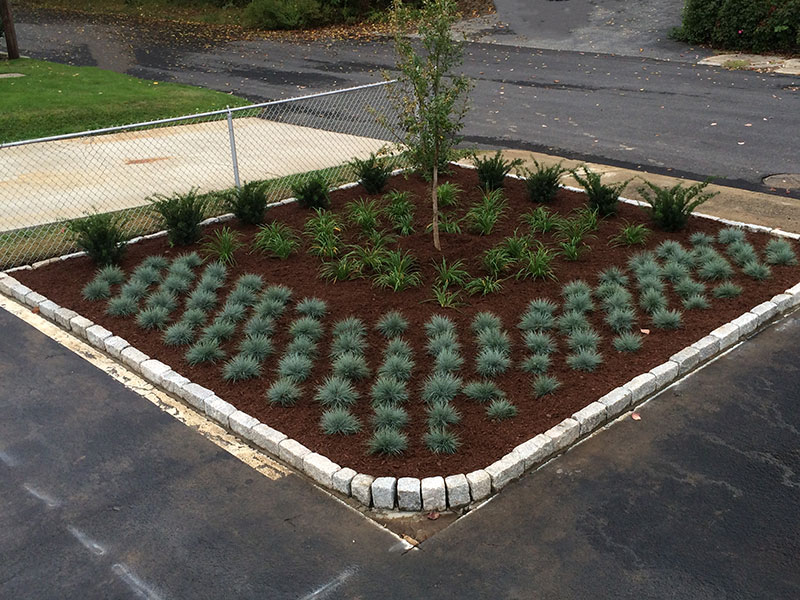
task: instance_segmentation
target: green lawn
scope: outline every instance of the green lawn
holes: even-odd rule
[[[224,108],[249,104],[248,100],[220,92],[190,86],[148,81],[92,67],[75,67],[31,59],[20,59],[14,61],[0,60],[0,73],[22,73],[26,77],[0,78],[0,143],[132,123]]]

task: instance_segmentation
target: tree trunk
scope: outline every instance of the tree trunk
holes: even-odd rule
[[[16,59],[20,58],[16,35],[13,20],[9,3],[9,0],[0,0],[0,19],[3,25],[8,56],[8,59]]]
[[[434,163],[433,171],[432,190],[433,235],[434,245],[437,251],[441,251],[441,248],[439,234],[439,222],[438,199],[438,161]]]

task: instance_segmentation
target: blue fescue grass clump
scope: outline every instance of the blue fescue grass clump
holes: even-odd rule
[[[680,311],[662,308],[657,310],[652,313],[652,320],[655,327],[662,329],[677,329],[682,327],[682,317]]]
[[[648,275],[637,280],[637,286],[641,292],[651,291],[655,291],[662,294],[666,289],[666,285],[664,281],[661,277]]]
[[[203,289],[196,289],[188,297],[185,304],[186,309],[198,309],[207,312],[211,310],[216,306],[217,300],[217,295],[214,291]]]
[[[798,264],[797,257],[792,246],[787,240],[781,239],[772,239],[767,244],[765,248],[765,263],[772,265],[794,266]]]
[[[367,344],[364,338],[352,332],[348,332],[334,337],[331,344],[330,355],[334,358],[346,353],[363,354]]]
[[[244,320],[247,316],[247,309],[246,305],[228,300],[216,315],[216,319],[220,321],[225,321],[236,324]]]
[[[497,399],[490,402],[486,410],[487,417],[493,422],[497,422],[509,419],[515,417],[517,414],[517,408],[510,402],[506,399]]]
[[[479,331],[477,335],[477,342],[479,347],[491,349],[506,354],[510,353],[511,349],[511,340],[508,334],[504,331],[498,328],[487,327]]]
[[[177,308],[177,300],[175,296],[169,292],[164,290],[160,290],[152,293],[146,299],[145,304],[147,308],[162,308],[170,313]]]
[[[164,256],[158,255],[152,255],[147,257],[140,263],[140,267],[144,268],[148,268],[157,270],[161,270],[165,269],[169,266],[169,262]]]
[[[541,353],[534,353],[524,359],[521,365],[521,369],[527,373],[537,375],[545,373],[549,368],[551,364],[551,359],[549,354]]]
[[[183,314],[180,321],[193,328],[197,328],[198,327],[207,321],[207,314],[203,311],[199,309],[187,309]]]
[[[689,277],[682,279],[674,284],[674,290],[681,298],[685,299],[691,296],[700,295],[704,294],[706,290],[706,285],[701,282],[694,281]]]
[[[533,382],[532,387],[534,397],[540,398],[546,395],[554,393],[562,384],[555,377],[543,374],[537,377]]]
[[[268,337],[272,336],[275,331],[275,324],[272,318],[255,314],[245,323],[243,330],[246,336],[251,337],[262,335]]]
[[[742,272],[749,277],[758,281],[762,281],[771,277],[771,269],[766,264],[760,263],[756,260],[752,260],[743,264],[742,268]]]
[[[310,374],[311,369],[313,365],[312,359],[303,354],[295,353],[287,353],[280,359],[278,367],[278,372],[281,377],[286,378],[296,383],[304,382]]]
[[[341,377],[333,376],[329,376],[318,386],[315,396],[315,400],[325,407],[346,407],[354,405],[358,400],[359,394],[350,381]]]
[[[302,336],[307,337],[315,341],[319,340],[322,336],[323,332],[323,326],[316,318],[305,316],[296,319],[290,323],[288,330],[290,335],[294,337]]]
[[[299,301],[296,306],[295,309],[299,314],[317,319],[320,319],[326,315],[327,311],[327,303],[323,300],[313,297],[307,297]]]
[[[598,276],[598,282],[600,285],[607,284],[615,284],[623,287],[628,285],[629,279],[622,269],[616,266],[612,266],[600,272]]]
[[[267,317],[274,319],[278,319],[286,311],[286,304],[278,299],[262,297],[262,298],[255,306],[253,311],[256,316]]]
[[[459,423],[461,419],[461,415],[451,403],[445,402],[436,402],[429,406],[427,412],[427,424],[430,429],[441,428]]]
[[[250,288],[240,284],[231,291],[226,300],[226,303],[240,305],[246,308],[253,306],[257,303],[258,296],[256,292]]]
[[[715,286],[711,294],[716,298],[724,299],[737,297],[743,292],[741,286],[729,281],[725,281]]]
[[[301,394],[301,390],[297,384],[292,380],[288,378],[280,378],[271,384],[266,393],[266,398],[271,405],[276,405],[286,407],[295,405],[300,398]]]
[[[453,331],[448,331],[446,332],[440,333],[430,338],[426,344],[428,352],[434,357],[444,350],[450,350],[457,353],[461,347]]]
[[[109,300],[106,308],[106,312],[108,315],[121,317],[133,315],[139,311],[138,303],[136,299],[130,296],[120,295]]]
[[[473,318],[471,324],[472,331],[477,335],[478,335],[487,330],[498,330],[502,327],[502,323],[499,317],[493,313],[485,311],[476,314]]]
[[[332,363],[332,372],[336,375],[354,381],[359,381],[369,377],[369,368],[363,355],[352,353],[345,353],[338,356]]]
[[[317,357],[318,345],[315,341],[310,338],[301,335],[291,340],[286,346],[284,350],[284,355],[293,354],[299,354],[313,360]]]
[[[387,358],[390,356],[400,356],[411,360],[412,356],[412,351],[408,342],[399,337],[392,339],[388,342],[384,351],[384,357]]]
[[[610,328],[616,333],[628,331],[632,328],[636,321],[636,316],[635,311],[631,308],[617,308],[609,311],[605,318],[605,321]]]
[[[674,283],[688,277],[689,273],[688,267],[681,263],[676,261],[668,261],[663,265],[662,272],[663,278],[670,282]]]
[[[260,363],[273,353],[274,348],[271,340],[267,335],[261,334],[250,335],[244,338],[239,345],[239,351],[242,355],[251,357]]]
[[[603,361],[601,354],[595,350],[589,349],[581,349],[567,356],[566,362],[570,369],[588,372],[592,372],[596,370]]]
[[[320,429],[327,435],[352,435],[358,433],[361,429],[361,422],[345,408],[332,408],[323,412],[320,421]]]
[[[109,286],[120,285],[125,281],[125,275],[121,268],[113,265],[108,265],[98,270],[95,275],[95,280],[105,281]]]
[[[728,246],[727,251],[729,255],[737,265],[742,266],[749,262],[758,262],[758,255],[754,247],[749,242],[734,242]]]
[[[387,376],[378,376],[371,388],[371,395],[374,406],[394,406],[406,403],[409,397],[406,385],[403,381]]]
[[[695,232],[690,237],[690,242],[693,246],[697,247],[702,246],[710,246],[714,243],[714,237],[702,232]]]
[[[408,443],[407,435],[395,429],[389,428],[377,428],[367,444],[368,453],[373,454],[377,454],[389,456],[399,456],[407,449]]]
[[[263,277],[257,274],[248,273],[241,276],[237,279],[236,284],[237,288],[246,288],[253,292],[258,292],[263,288],[264,284]]]
[[[710,309],[711,305],[707,298],[703,295],[696,294],[686,297],[683,301],[683,305],[685,309],[690,310],[697,309],[701,310],[705,310]]]
[[[576,311],[570,311],[562,314],[558,319],[558,325],[561,332],[565,334],[569,334],[576,330],[589,328],[589,322],[583,313]]]
[[[395,338],[400,336],[408,329],[408,322],[400,312],[396,311],[389,311],[383,315],[376,325],[376,329],[385,337],[389,339]]]
[[[455,335],[456,331],[455,325],[450,318],[442,315],[433,315],[429,321],[425,325],[425,331],[429,338],[431,338],[445,334],[450,334]]]
[[[641,348],[643,340],[643,336],[637,333],[628,332],[624,332],[613,339],[612,344],[615,349],[619,352],[636,352]]]
[[[377,373],[379,377],[385,377],[394,379],[401,382],[406,382],[410,379],[412,371],[414,367],[414,361],[408,356],[404,354],[388,354],[385,358]]]
[[[220,347],[218,341],[211,339],[205,339],[196,343],[187,350],[185,357],[187,363],[193,366],[204,363],[215,363],[225,357],[225,353]]]
[[[178,274],[171,275],[168,275],[162,282],[160,286],[161,290],[168,292],[176,296],[187,292],[191,286],[192,281],[191,279]]]
[[[151,286],[161,281],[161,273],[157,269],[141,265],[135,269],[129,281],[130,282],[135,282],[146,287]]]
[[[719,230],[717,237],[717,241],[722,244],[731,244],[735,242],[741,242],[745,241],[746,237],[744,230],[736,227],[729,227]]]
[[[172,325],[165,330],[163,337],[163,344],[171,346],[178,346],[190,344],[194,340],[195,334],[194,328],[187,323],[181,321]]]
[[[561,293],[564,298],[567,298],[574,295],[591,295],[592,288],[584,281],[579,279],[577,280],[573,280],[564,285]]]
[[[482,377],[493,378],[506,372],[510,366],[511,362],[507,353],[490,347],[484,347],[479,352],[476,358],[476,373]]]
[[[284,305],[288,303],[292,296],[292,291],[284,285],[279,284],[270,286],[264,291],[262,298],[270,300],[277,301]]]
[[[554,316],[550,313],[537,311],[531,311],[530,309],[521,316],[517,327],[524,332],[542,332],[550,330],[555,326],[556,320]]]
[[[261,372],[260,364],[258,360],[250,355],[240,354],[231,359],[224,365],[222,376],[225,381],[234,382],[242,381],[254,378],[259,376]]]
[[[714,281],[718,281],[728,279],[733,276],[733,269],[726,259],[717,253],[708,256],[699,267],[698,271],[698,275],[701,279]]]
[[[553,337],[549,333],[543,332],[532,332],[526,332],[523,337],[523,342],[526,348],[532,353],[551,354],[556,348],[556,343]]]
[[[422,398],[427,404],[442,403],[449,403],[457,396],[460,391],[462,386],[462,382],[460,378],[450,373],[434,373],[426,378],[422,390]]]
[[[408,426],[409,418],[407,411],[402,407],[389,404],[383,404],[376,406],[372,420],[374,429],[391,429],[400,430]]]
[[[563,310],[568,312],[573,311],[583,313],[594,311],[594,305],[590,294],[586,293],[576,293],[565,297],[563,304]]]
[[[423,438],[427,448],[434,454],[453,454],[457,451],[461,444],[459,439],[455,433],[443,428],[439,428],[428,431]]]
[[[140,311],[137,316],[136,319],[138,326],[144,329],[163,329],[166,325],[169,315],[169,311],[162,307],[151,307]]]
[[[367,331],[364,322],[360,319],[354,316],[350,316],[336,322],[332,329],[332,335],[335,337],[346,335],[355,336],[362,338],[365,336]]]
[[[587,350],[596,350],[600,340],[600,335],[593,329],[590,328],[586,329],[580,329],[572,331],[567,339],[567,344],[570,349],[574,351]]]
[[[204,328],[202,332],[202,339],[211,340],[215,340],[219,342],[225,341],[231,338],[235,332],[236,328],[235,324],[229,321],[223,320],[216,320]]]
[[[131,280],[122,286],[119,293],[120,297],[126,297],[132,299],[137,302],[146,296],[148,288],[147,284],[137,281]]]
[[[640,297],[639,304],[644,311],[651,315],[657,311],[666,309],[667,305],[667,299],[662,292],[654,289],[648,289],[641,294]]]
[[[448,348],[446,348],[439,352],[434,358],[434,371],[438,373],[455,373],[459,371],[463,365],[463,359],[458,352]]]
[[[93,301],[109,298],[111,294],[111,286],[107,281],[95,278],[84,286],[81,293],[83,297],[88,300]]]
[[[632,309],[633,296],[626,288],[618,287],[617,289],[605,297],[602,301],[603,310],[608,313],[616,309]]]
[[[483,404],[495,400],[502,399],[506,396],[501,389],[494,382],[487,380],[481,381],[473,381],[464,385],[463,390],[464,394],[469,398],[479,403]]]

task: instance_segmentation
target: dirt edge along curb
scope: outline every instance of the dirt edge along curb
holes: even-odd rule
[[[528,471],[566,451],[573,445],[752,334],[776,318],[800,305],[800,283],[756,306],[673,355],[667,361],[636,377],[594,401],[548,430],[522,443],[494,463],[470,473],[422,478],[398,477],[373,477],[336,463],[235,407],[206,388],[192,382],[161,361],[152,359],[109,330],[70,310],[62,307],[20,283],[9,274],[15,271],[32,269],[83,255],[79,252],[0,272],[0,292],[38,312],[42,316],[132,369],[148,381],[212,419],[236,435],[304,474],[330,492],[353,498],[364,507],[382,511],[418,512],[423,511],[460,510],[482,502]],[[695,213],[694,216],[745,229],[798,240],[800,235],[776,229]],[[203,226],[230,220],[233,214],[206,219]],[[163,231],[132,239],[128,243],[164,236],[167,232]],[[624,202],[641,206],[646,203],[622,198]],[[296,201],[291,198],[269,205],[276,206]],[[582,192],[579,188],[561,186],[568,190]],[[335,189],[345,189],[358,184],[352,183]]]

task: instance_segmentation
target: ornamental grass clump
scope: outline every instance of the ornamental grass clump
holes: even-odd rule
[[[273,353],[274,348],[271,340],[266,334],[256,334],[248,335],[241,342],[238,348],[241,355],[247,356],[260,363]]]
[[[168,327],[165,331],[162,339],[164,344],[170,346],[177,346],[188,345],[194,340],[195,334],[194,328],[183,320]]]
[[[405,382],[390,376],[379,375],[376,379],[370,390],[373,406],[377,407],[382,406],[397,406],[403,404],[408,401],[409,396]]]
[[[321,319],[327,314],[327,303],[319,298],[307,297],[299,301],[296,306],[295,309],[299,314],[316,319]]]
[[[631,330],[636,321],[636,315],[634,310],[628,306],[624,308],[615,308],[609,311],[605,318],[606,324],[616,333],[621,333]]]
[[[463,359],[457,351],[450,349],[442,349],[434,358],[434,372],[441,373],[455,373],[459,371],[463,365]]]
[[[361,424],[357,417],[352,414],[345,408],[331,408],[323,412],[320,421],[320,427],[324,434],[329,435],[352,435],[361,431]]]
[[[387,359],[390,356],[397,356],[406,358],[410,360],[412,357],[412,351],[410,345],[400,337],[390,339],[384,351],[384,355]]]
[[[476,373],[482,377],[489,378],[493,378],[506,372],[511,365],[511,361],[507,352],[488,347],[482,347],[476,358]]]
[[[493,422],[497,422],[510,419],[516,416],[518,411],[516,407],[506,399],[495,399],[497,400],[492,400],[486,410],[487,417]]]
[[[125,281],[125,274],[119,267],[112,265],[107,265],[98,270],[95,275],[95,280],[104,281],[110,286],[119,285]]]
[[[336,376],[328,376],[317,388],[314,398],[318,403],[327,408],[342,408],[355,405],[359,398],[359,394],[348,379]]]
[[[744,242],[746,238],[745,230],[737,227],[728,227],[719,230],[717,236],[717,240],[719,243],[727,245],[738,242]]]
[[[555,377],[543,374],[537,377],[533,382],[532,387],[533,393],[535,398],[540,398],[546,395],[554,393],[561,385],[561,384]]]
[[[367,447],[368,453],[390,456],[399,456],[407,449],[408,443],[408,438],[404,433],[392,428],[377,428],[367,443]]]
[[[300,398],[302,392],[300,388],[292,379],[286,378],[280,378],[271,384],[266,393],[267,401],[272,405],[287,407],[295,405]]]
[[[198,327],[207,321],[207,315],[203,310],[190,308],[184,311],[180,321],[193,328]]]
[[[711,305],[707,298],[703,295],[696,294],[686,297],[683,301],[683,305],[685,309],[690,310],[696,309],[703,310],[709,309]]]
[[[562,314],[558,319],[558,326],[560,331],[564,334],[569,334],[576,330],[587,329],[590,327],[589,323],[586,317],[582,312],[574,311],[569,311]]]
[[[334,375],[353,381],[360,381],[368,377],[370,371],[364,356],[357,353],[348,352],[340,355],[333,360],[332,367],[332,371]]]
[[[81,294],[84,299],[94,301],[109,298],[111,294],[111,286],[107,281],[97,278],[95,278],[85,285],[82,289]]]
[[[617,286],[624,286],[628,285],[629,281],[623,270],[616,266],[612,266],[600,272],[598,276],[598,283],[601,285],[613,284]]]
[[[714,237],[708,234],[701,232],[694,232],[690,237],[690,242],[693,246],[698,247],[702,246],[709,247],[714,243]]]
[[[771,269],[766,265],[755,260],[751,260],[743,264],[742,268],[742,272],[749,277],[758,281],[762,281],[771,277]]]
[[[424,436],[424,441],[427,448],[434,454],[453,454],[457,451],[461,444],[460,440],[456,434],[444,428],[430,429]]]
[[[677,329],[682,327],[682,317],[680,311],[676,310],[669,310],[665,308],[659,308],[651,314],[652,320],[654,326],[660,329]]]
[[[573,311],[583,313],[592,312],[594,309],[594,304],[589,293],[576,293],[565,297],[563,304],[563,310],[568,312]]]
[[[525,346],[531,353],[538,354],[549,354],[556,350],[556,344],[554,338],[549,333],[541,331],[526,331],[523,336],[523,342]]]
[[[567,364],[571,369],[588,372],[592,372],[596,370],[603,361],[602,355],[594,349],[581,349],[567,356],[566,361]]]
[[[701,295],[705,293],[706,289],[706,285],[701,282],[694,281],[689,276],[678,281],[674,285],[674,290],[681,298],[685,299],[691,296]]]
[[[168,292],[176,296],[187,292],[191,285],[192,279],[179,274],[169,274],[162,282],[160,286],[161,290]]]
[[[121,295],[109,299],[106,309],[106,313],[111,316],[115,316],[120,317],[133,315],[139,311],[138,303],[136,299],[128,295]]]
[[[407,411],[402,407],[391,404],[381,403],[375,407],[374,414],[372,418],[372,422],[374,429],[390,429],[399,430],[403,429],[408,425],[409,419]]]
[[[150,294],[146,299],[145,304],[146,308],[162,308],[167,311],[168,314],[174,311],[177,307],[177,299],[173,294],[165,290],[159,290]]]
[[[441,315],[433,315],[424,327],[426,333],[429,338],[433,338],[442,334],[450,334],[455,336],[456,330],[454,322],[448,317]]]
[[[215,363],[221,360],[225,357],[224,351],[220,348],[219,343],[216,339],[203,339],[191,346],[185,354],[185,359],[189,365],[194,366],[204,363]]]
[[[292,290],[283,285],[279,284],[270,286],[263,292],[263,299],[278,302],[284,305],[288,303],[292,296]]]
[[[235,304],[242,306],[246,309],[255,305],[258,297],[256,292],[251,289],[240,284],[235,287],[229,294],[226,300],[226,305]]]
[[[218,300],[217,295],[215,292],[205,289],[195,289],[189,296],[186,301],[185,306],[186,310],[197,309],[206,312],[211,311],[216,305]]]
[[[275,333],[275,325],[274,321],[271,317],[254,314],[245,324],[243,330],[246,336],[249,337],[263,336],[269,338]]]
[[[253,310],[254,315],[265,318],[276,319],[280,318],[282,314],[286,311],[287,304],[277,299],[262,296],[262,297],[255,306]]]
[[[639,303],[640,307],[647,313],[651,315],[660,310],[666,310],[667,304],[668,302],[666,296],[660,291],[656,289],[646,289],[640,294]]]
[[[629,332],[623,332],[613,339],[612,344],[615,349],[619,352],[624,352],[631,353],[640,350],[643,342],[643,336],[637,333]]]
[[[269,224],[262,226],[253,238],[252,247],[253,251],[258,251],[265,255],[274,257],[283,260],[289,258],[296,250],[300,244],[299,238],[293,229],[282,223],[274,222]]]
[[[376,328],[381,334],[388,339],[396,338],[402,335],[408,328],[408,322],[400,312],[396,311],[389,311],[383,315],[376,325]]]
[[[700,266],[698,270],[698,276],[702,279],[709,281],[718,281],[728,279],[732,277],[734,272],[732,267],[725,258],[715,252],[713,255],[709,255]]]
[[[521,317],[517,327],[524,332],[542,332],[547,331],[555,327],[556,323],[556,319],[551,312],[537,310],[530,307],[527,310]]]
[[[430,405],[427,410],[427,424],[430,429],[437,429],[442,428],[459,423],[461,419],[461,415],[451,403],[447,402],[437,402]]]
[[[366,335],[367,331],[365,324],[361,319],[353,316],[349,316],[336,322],[332,329],[332,336],[337,337],[343,335],[352,335],[363,338]]]
[[[389,378],[402,382],[408,382],[411,376],[411,373],[414,367],[414,361],[408,355],[402,354],[387,354],[382,364],[377,371],[378,376]]]
[[[505,398],[505,393],[493,382],[486,379],[481,381],[473,381],[468,383],[463,386],[463,393],[469,398],[479,403],[484,404],[488,402]]]
[[[345,353],[363,354],[367,344],[363,337],[351,332],[347,332],[339,335],[334,335],[331,345],[330,354],[333,359]]]
[[[223,368],[222,376],[225,381],[234,382],[242,381],[254,378],[259,376],[261,372],[261,368],[259,362],[254,357],[247,355],[239,354],[228,361]]]
[[[161,274],[159,269],[149,266],[141,265],[134,270],[129,283],[125,286],[133,284],[139,285],[147,288],[161,281]]]
[[[521,365],[521,369],[525,372],[534,375],[544,374],[550,367],[552,362],[549,353],[540,352],[542,353],[534,353],[524,359]]]
[[[228,300],[223,306],[217,314],[216,320],[225,321],[236,324],[244,320],[247,315],[247,309],[246,305]]]
[[[309,356],[295,352],[284,354],[280,360],[278,366],[278,373],[281,377],[286,378],[296,383],[300,383],[304,381],[309,377],[313,364],[312,360]]]
[[[307,357],[312,360],[316,358],[318,353],[318,344],[313,340],[307,336],[299,335],[290,341],[286,346],[284,350],[284,354],[299,354]]]
[[[688,267],[681,263],[673,260],[669,260],[662,266],[662,277],[666,280],[673,283],[677,282],[686,278],[689,276],[689,271]]]
[[[431,405],[437,403],[449,403],[457,396],[461,389],[462,385],[462,380],[455,375],[448,373],[434,373],[426,378],[422,390],[422,398],[427,404]]]
[[[205,327],[202,332],[201,340],[213,340],[219,343],[230,339],[234,334],[237,326],[232,321],[220,319],[215,319],[212,323]]]
[[[767,244],[765,248],[765,262],[770,265],[794,266],[798,264],[797,257],[791,245],[787,240],[781,239],[772,239]]]
[[[164,329],[165,326],[169,317],[169,312],[166,308],[158,306],[155,306],[143,309],[137,314],[136,321],[138,326],[144,329]]]
[[[589,350],[596,350],[601,338],[599,334],[594,330],[590,328],[588,329],[579,329],[572,332],[567,339],[567,345],[569,349],[574,351]]]
[[[304,316],[293,320],[289,325],[288,330],[293,339],[301,336],[306,337],[314,341],[318,341],[323,336],[323,326],[320,321],[312,317]]]
[[[742,266],[749,262],[758,262],[758,255],[754,247],[750,243],[743,241],[737,241],[727,245],[727,253],[737,265]]]

